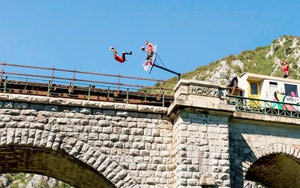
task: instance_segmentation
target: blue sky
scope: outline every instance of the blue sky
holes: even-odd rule
[[[79,70],[113,74],[118,74],[131,76],[168,79],[174,75],[157,69],[153,70],[152,74],[143,71],[142,64],[146,56],[140,49],[146,39],[158,45],[158,53],[167,67],[178,72],[186,72],[231,54],[237,54],[242,51],[270,44],[272,40],[282,35],[300,35],[300,10],[300,1],[294,0],[268,0],[236,1],[230,0],[226,1],[214,0],[209,1],[199,0],[88,0],[53,0],[49,1],[31,0],[0,0],[0,61],[4,60],[9,63],[53,67],[71,69],[75,68]],[[133,50],[133,56],[128,56],[128,61],[122,64],[115,61],[108,47],[113,46],[120,52],[124,50]]]

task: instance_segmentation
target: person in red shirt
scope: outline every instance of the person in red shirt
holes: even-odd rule
[[[110,47],[110,50],[113,51],[114,57],[115,60],[121,63],[124,63],[126,60],[126,55],[132,55],[132,51],[128,52],[122,52],[122,57],[117,54],[117,52],[114,47]]]
[[[145,43],[147,46],[147,51],[144,46],[143,48],[142,46],[142,50],[146,52],[147,52],[146,62],[145,62],[148,66],[148,64],[152,65],[153,63],[152,64],[153,50],[153,45],[149,42],[146,40]]]
[[[283,72],[283,78],[288,78],[289,74],[289,66],[288,62],[281,62],[280,65],[281,63],[281,68]]]

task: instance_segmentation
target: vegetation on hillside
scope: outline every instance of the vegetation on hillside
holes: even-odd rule
[[[3,174],[0,178],[0,188],[32,188],[36,187],[41,188],[73,188],[69,184],[59,181],[52,179],[52,183],[49,183],[49,178],[45,176],[36,175],[32,174],[18,173],[15,173],[11,174]]]
[[[230,55],[214,62],[212,62],[207,65],[198,67],[194,70],[183,74],[181,78],[184,79],[192,79],[217,83],[222,84],[227,84],[232,77],[236,75],[240,75],[245,72],[282,77],[282,72],[279,66],[280,62],[285,61],[290,63],[290,78],[295,79],[300,79],[299,73],[300,70],[298,66],[300,66],[300,37],[292,36],[282,36],[278,39],[274,40],[271,44],[267,46],[259,47],[253,50],[247,50],[243,51],[237,55]],[[173,77],[165,83],[165,87],[170,88],[174,87],[177,77]],[[214,75],[221,75],[218,77]]]

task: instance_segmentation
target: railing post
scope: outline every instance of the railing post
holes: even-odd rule
[[[6,93],[7,87],[7,76],[6,76],[4,84],[4,93]]]
[[[119,95],[120,87],[120,74],[119,72],[118,79],[118,93]]]
[[[49,85],[51,85],[51,81],[50,80],[48,84],[47,97],[51,96],[50,95],[50,90],[51,86]]]
[[[54,86],[53,85],[53,83],[54,75],[55,67],[53,67],[52,70],[51,80],[50,87]]]
[[[68,88],[68,92],[69,96],[71,93],[71,86],[72,88],[71,84],[71,82]]]
[[[128,105],[129,101],[129,88],[127,88],[126,97],[126,102]]]
[[[162,79],[161,77],[160,86],[160,95],[159,93],[160,97],[162,93],[162,87],[163,89],[162,84]]]
[[[165,107],[165,91],[163,91],[162,96],[162,106]]]
[[[109,99],[110,91],[110,86],[108,86],[107,93],[107,99]]]
[[[26,78],[26,83],[24,87],[24,91],[28,90],[27,89],[27,84],[28,78]]]
[[[89,86],[88,95],[88,100],[90,100],[91,87],[91,83]]]
[[[0,84],[2,84],[4,71],[5,62],[3,62],[2,65],[1,76],[0,80]]]
[[[76,72],[75,67],[73,73],[72,84],[71,91],[72,93],[74,89],[75,75],[75,70]]]

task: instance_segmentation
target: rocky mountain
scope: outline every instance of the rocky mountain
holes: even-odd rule
[[[249,50],[243,51],[237,55],[230,55],[221,59],[211,63],[205,66],[201,66],[192,71],[183,74],[181,79],[192,79],[206,81],[223,85],[228,83],[235,75],[239,75],[245,72],[255,73],[265,75],[269,75],[278,77],[282,77],[283,74],[280,68],[280,62],[285,61],[289,62],[290,66],[290,74],[289,78],[296,79],[300,79],[300,37],[292,36],[281,36],[280,38],[273,40],[271,44],[267,46],[258,47],[254,50]],[[166,86],[170,88],[175,87],[173,82],[178,79],[175,77],[167,81]]]

